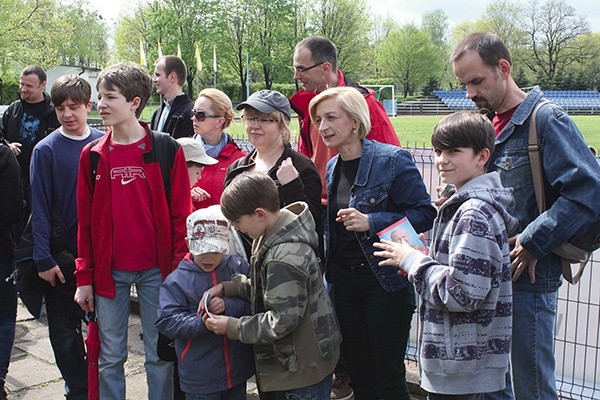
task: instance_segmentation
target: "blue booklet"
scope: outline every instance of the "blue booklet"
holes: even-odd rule
[[[422,252],[423,254],[428,255],[428,247],[422,242],[414,228],[406,217],[405,217],[379,232],[378,233],[379,238],[399,243],[405,243],[414,248]]]

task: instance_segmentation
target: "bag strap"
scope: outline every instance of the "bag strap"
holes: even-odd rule
[[[537,111],[545,104],[550,103],[549,101],[544,101],[537,104],[534,108],[530,116],[528,152],[531,166],[531,170],[538,211],[541,213],[546,210],[543,180],[543,171],[541,162],[540,149],[537,133],[536,120]]]
[[[542,101],[535,106],[530,116],[528,152],[531,166],[532,180],[533,180],[537,206],[540,214],[546,210],[543,177],[543,172],[540,153],[540,147],[538,141],[536,122],[536,115],[538,110],[544,105],[550,103],[550,101]],[[581,262],[577,273],[573,276],[570,263],[566,259],[561,257],[562,271],[563,277],[570,283],[574,285],[578,283],[590,257],[583,262]]]

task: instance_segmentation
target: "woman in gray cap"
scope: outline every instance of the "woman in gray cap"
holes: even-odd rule
[[[244,157],[237,160],[229,167],[225,181],[225,187],[236,176],[245,171],[260,171],[266,173],[276,182],[279,192],[280,206],[283,207],[297,201],[302,201],[306,202],[315,221],[320,240],[322,240],[321,205],[320,201],[321,191],[321,179],[315,166],[309,158],[293,150],[290,144],[290,131],[291,109],[288,99],[277,91],[261,90],[254,93],[245,101],[236,106],[236,110],[243,110],[242,118],[249,140],[255,146],[254,150]],[[250,253],[251,239],[242,237],[248,256]]]

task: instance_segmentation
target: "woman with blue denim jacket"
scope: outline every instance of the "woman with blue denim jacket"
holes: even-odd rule
[[[337,87],[322,92],[310,102],[309,110],[312,121],[317,126],[322,139],[327,146],[336,148],[340,153],[329,161],[325,176],[328,199],[327,213],[324,219],[326,278],[335,285],[334,301],[343,339],[342,347],[348,366],[351,384],[356,400],[391,399],[410,399],[405,377],[404,359],[415,302],[414,289],[405,277],[392,270],[378,265],[380,259],[373,256],[377,233],[406,216],[417,231],[421,233],[430,229],[436,214],[420,174],[408,152],[397,147],[364,139],[370,128],[368,107],[362,95],[355,88]]]

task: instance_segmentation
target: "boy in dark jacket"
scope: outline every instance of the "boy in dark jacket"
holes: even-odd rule
[[[87,125],[88,114],[91,109],[91,86],[85,79],[75,75],[66,75],[58,78],[52,86],[51,97],[61,126],[34,146],[31,160],[30,173],[32,193],[32,223],[34,243],[33,256],[40,278],[49,283],[44,288],[50,340],[57,365],[64,379],[67,400],[87,399],[87,364],[81,328],[82,310],[73,299],[76,288],[74,272],[77,243],[77,208],[76,199],[77,173],[82,149],[90,142],[101,137],[103,133]],[[56,219],[63,225],[61,238],[54,234],[57,230]]]
[[[235,274],[249,275],[249,266],[246,260],[238,255],[231,255],[230,243],[231,235],[229,222],[222,214],[218,205],[194,211],[187,219],[187,242],[191,252],[180,263],[177,269],[166,278],[161,287],[159,301],[157,327],[161,333],[175,340],[181,390],[187,394],[187,399],[205,398],[219,394],[220,398],[246,400],[246,382],[254,373],[254,364],[251,346],[216,335],[207,329],[202,320],[202,315],[198,312],[202,294],[219,282],[228,280]],[[216,297],[209,302],[210,313],[239,317],[250,313],[250,304],[242,299]]]

